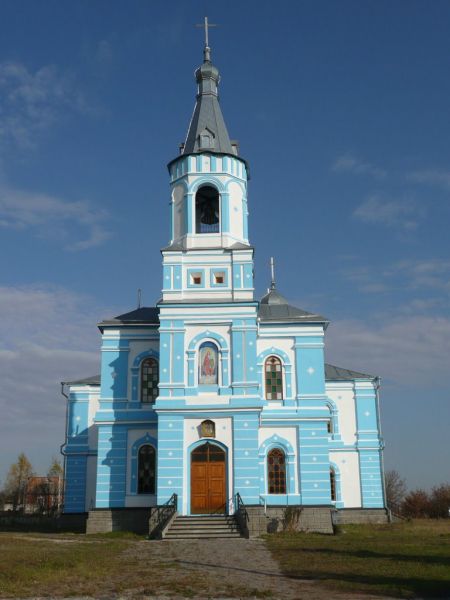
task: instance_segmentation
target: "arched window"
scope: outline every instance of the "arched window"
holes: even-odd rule
[[[331,501],[336,502],[336,481],[335,472],[333,468],[330,468],[330,485],[331,497]]]
[[[267,458],[268,486],[268,490],[269,494],[286,494],[286,466],[285,453],[279,448],[274,448],[268,453]]]
[[[281,363],[280,359],[274,356],[269,356],[265,362],[265,396],[267,400],[274,400],[283,399],[282,363]]]
[[[219,196],[218,190],[211,186],[203,186],[197,191],[195,199],[196,233],[216,233],[220,231],[220,219]]]
[[[154,403],[158,395],[159,369],[158,361],[153,358],[147,358],[141,362],[141,403]]]
[[[218,350],[216,345],[211,342],[204,342],[199,348],[199,354],[198,358],[199,362],[199,370],[198,381],[199,385],[218,385]]]
[[[138,455],[138,494],[155,494],[155,465],[156,453],[154,447],[148,444],[146,444],[140,447]]]

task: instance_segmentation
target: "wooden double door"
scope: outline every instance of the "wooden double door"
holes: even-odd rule
[[[219,447],[208,442],[191,451],[191,514],[222,514],[226,512],[226,456],[224,451]]]

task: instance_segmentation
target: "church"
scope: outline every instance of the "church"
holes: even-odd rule
[[[67,399],[66,439],[62,449],[65,457],[65,515],[87,514],[93,523],[96,514],[127,514],[144,520],[153,508],[174,504],[177,516],[233,515],[244,507],[248,515],[280,515],[293,506],[306,515],[311,508],[344,522],[386,515],[378,393],[379,377],[324,363],[325,336],[329,321],[323,316],[292,306],[277,288],[273,275],[269,292],[260,299],[254,296],[254,251],[248,234],[248,161],[239,154],[238,144],[230,139],[218,99],[219,71],[211,60],[211,50],[207,41],[202,65],[196,70],[197,95],[193,115],[178,155],[169,164],[171,244],[162,249],[162,297],[155,307],[141,307],[97,324],[101,333],[101,375],[62,384],[62,390]]]

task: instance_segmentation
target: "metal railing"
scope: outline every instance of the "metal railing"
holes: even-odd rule
[[[151,507],[149,521],[149,536],[153,538],[158,538],[162,537],[163,532],[173,517],[177,513],[178,503],[178,496],[175,492],[167,502],[162,505],[154,507]]]
[[[235,516],[242,533],[245,537],[249,538],[249,515],[246,507],[239,492],[235,493],[236,503],[236,509]]]
[[[268,514],[267,513],[267,500],[264,496],[260,495],[259,497],[261,502],[261,499],[264,506],[264,515]]]
[[[216,223],[208,224],[204,223],[200,223],[200,233],[220,233],[219,222]]]
[[[245,521],[249,521],[249,516],[245,505],[239,492],[237,492],[236,495],[236,512],[242,515],[245,519]]]
[[[234,511],[233,497],[231,497],[227,500],[216,509],[210,513],[207,514],[214,515],[232,515]]]
[[[406,517],[402,515],[402,511],[401,506],[400,504],[391,503],[387,503],[386,508],[387,509],[389,522],[393,522],[394,519],[404,520],[408,520],[407,519]]]

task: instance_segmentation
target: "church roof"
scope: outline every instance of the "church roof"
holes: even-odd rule
[[[356,379],[375,379],[378,377],[351,370],[346,369],[329,364],[325,364],[325,379],[333,381],[350,381]]]
[[[252,250],[255,248],[249,244],[245,244],[241,242],[235,242],[235,243],[225,248],[225,250]],[[182,251],[186,249],[182,242],[177,241],[161,249],[161,251]],[[209,246],[204,247],[200,246],[196,246],[193,250],[202,250],[206,249],[210,250],[212,248]]]
[[[216,153],[235,154],[228,133],[219,103],[217,88],[220,81],[219,71],[211,62],[211,51],[207,45],[204,50],[204,63],[196,70],[195,75],[198,86],[198,91],[196,103],[189,127],[182,154],[191,154],[207,151]],[[210,135],[211,145],[203,148],[200,143],[202,134]]]
[[[298,322],[321,323],[328,325],[329,321],[324,317],[318,314],[305,311],[289,304],[287,300],[273,286],[261,300],[258,313],[259,318],[262,322],[267,321],[280,322]]]
[[[375,379],[375,376],[366,374],[351,370],[346,369],[329,364],[325,364],[325,379],[331,381],[351,381],[355,379]],[[74,381],[64,382],[68,385],[100,385],[100,374],[98,375]]]
[[[103,326],[110,325],[121,325],[150,324],[159,325],[159,309],[156,307],[142,307],[120,315],[111,319],[104,320],[97,325],[103,332]]]
[[[96,375],[82,379],[71,381],[66,382],[62,382],[63,384],[68,385],[100,385],[100,374]]]

